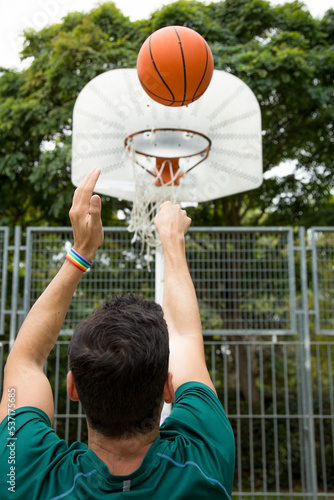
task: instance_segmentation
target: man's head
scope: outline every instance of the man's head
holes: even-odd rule
[[[85,410],[89,426],[105,436],[117,438],[150,432],[157,427],[163,400],[164,385],[167,379],[169,350],[167,325],[164,319],[161,307],[155,303],[133,294],[130,294],[107,299],[99,310],[81,322],[74,331],[69,348],[69,363],[78,396]]]

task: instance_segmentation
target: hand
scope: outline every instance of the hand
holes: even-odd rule
[[[187,215],[186,211],[181,209],[180,205],[167,201],[160,206],[159,211],[154,221],[156,229],[160,236],[161,242],[163,246],[167,245],[169,243],[173,244],[178,239],[184,241],[184,236],[187,232],[191,223],[191,219]]]
[[[81,255],[88,260],[92,260],[97,249],[102,244],[104,237],[103,228],[101,218],[101,198],[97,195],[93,195],[93,191],[100,174],[100,169],[92,169],[87,175],[76,190],[73,197],[72,206],[69,213],[73,231],[74,239],[74,243],[73,248]]]

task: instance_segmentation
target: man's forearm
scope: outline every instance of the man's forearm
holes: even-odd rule
[[[194,286],[189,271],[186,259],[184,237],[176,239],[170,244],[166,244],[164,248],[165,264],[165,273],[164,294],[163,307],[170,334],[187,335],[201,334],[201,323],[197,299]]]
[[[42,368],[57,339],[74,293],[83,274],[82,272],[66,260],[58,273],[31,309],[20,330],[9,357],[7,361],[14,357],[18,360],[25,360],[32,361]]]
[[[42,368],[57,339],[73,295],[83,274],[76,266],[66,260],[58,273],[31,309],[21,328],[7,362],[18,361],[31,363]],[[103,241],[103,230],[101,218],[101,201],[99,196],[92,194],[100,173],[100,169],[94,169],[88,173],[74,193],[70,215],[74,239],[74,247],[78,254],[88,261],[92,260],[97,249]]]

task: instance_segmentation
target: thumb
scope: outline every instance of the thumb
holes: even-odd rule
[[[91,198],[90,203],[90,213],[92,217],[100,216],[101,210],[101,200],[100,196],[96,195],[93,195]]]

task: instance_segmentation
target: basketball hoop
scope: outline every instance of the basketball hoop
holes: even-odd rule
[[[183,129],[161,128],[140,131],[132,134],[126,137],[124,142],[126,149],[131,156],[135,155],[135,162],[150,174],[156,178],[155,183],[156,186],[169,185],[179,185],[181,177],[201,163],[208,157],[211,146],[211,140],[203,134],[192,130]],[[188,168],[185,169],[180,166],[180,159],[187,160]],[[152,165],[147,159],[155,158],[155,167],[152,171]],[[182,155],[174,155],[177,150],[183,151]]]
[[[133,240],[139,236],[147,246],[147,259],[149,256],[151,247],[156,246],[159,242],[155,235],[153,220],[161,203],[168,200],[174,203],[177,201],[177,192],[183,177],[208,157],[211,146],[211,140],[203,134],[192,130],[184,129],[159,128],[144,130],[131,134],[125,138],[124,143],[126,152],[132,161],[136,195],[133,202],[129,230],[135,232]],[[147,185],[152,177],[154,178],[154,185],[160,188],[154,191],[154,198]],[[136,166],[141,167],[141,174],[144,170],[145,176],[141,175]],[[183,154],[174,155],[178,151]]]

